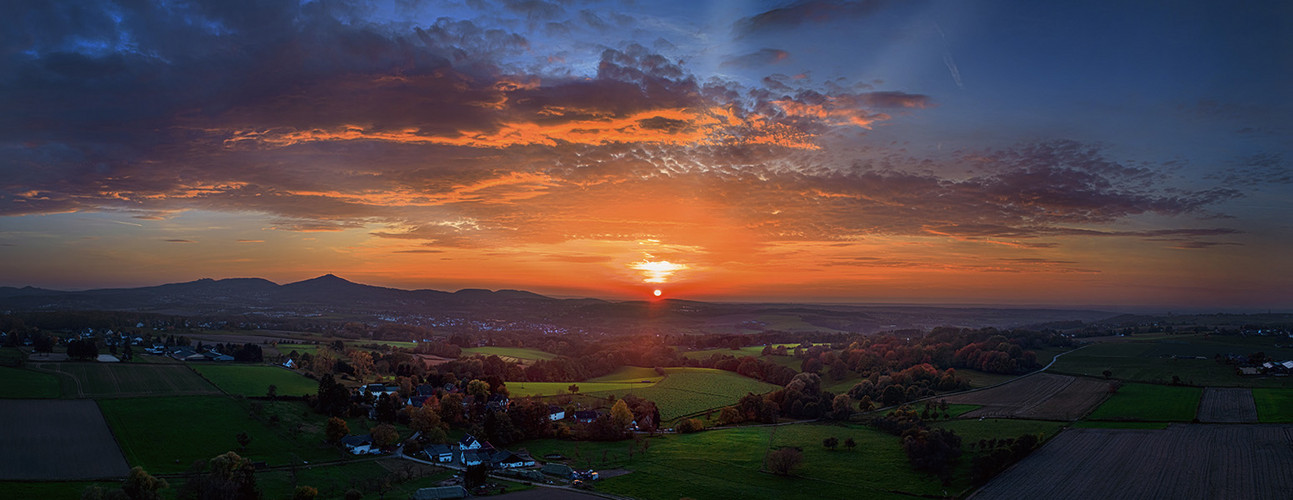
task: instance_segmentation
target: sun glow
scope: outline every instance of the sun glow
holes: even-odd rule
[[[648,254],[647,259],[630,264],[628,267],[642,272],[644,276],[643,282],[648,283],[666,283],[670,277],[678,271],[689,268],[686,264],[677,264],[666,261],[653,261],[649,260],[651,256]]]
[[[653,290],[653,294],[655,297],[659,297],[662,296],[662,290],[658,289]]]

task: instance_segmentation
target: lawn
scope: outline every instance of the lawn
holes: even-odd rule
[[[1259,422],[1266,423],[1293,423],[1293,389],[1256,388],[1252,390],[1253,397],[1257,407]]]
[[[1089,420],[1172,422],[1188,422],[1194,419],[1202,394],[1202,388],[1192,387],[1166,386],[1128,383],[1124,385],[1088,416]]]
[[[0,366],[0,398],[57,398],[60,394],[60,382],[58,377],[52,374],[23,369]]]
[[[124,397],[166,395],[218,394],[218,390],[187,366],[178,364],[101,363],[85,362],[64,362],[60,363],[41,363],[39,368],[58,372],[62,382],[62,393],[64,397]]]
[[[284,368],[271,366],[221,365],[206,364],[192,366],[195,371],[226,393],[247,396],[266,396],[269,385],[276,385],[277,395],[296,396],[315,394],[318,389],[318,382],[305,377],[300,374]]]
[[[505,360],[521,361],[530,360],[547,360],[556,359],[556,355],[535,349],[511,347],[478,347],[462,349],[462,355],[465,356],[479,355],[486,356],[496,355]]]
[[[141,466],[153,473],[174,473],[187,471],[194,461],[206,460],[231,450],[257,461],[264,461],[272,465],[286,465],[304,460],[317,461],[344,458],[344,454],[336,448],[323,444],[315,432],[303,432],[294,436],[285,423],[272,427],[253,418],[248,407],[225,396],[181,396],[148,398],[100,400],[99,404],[129,463]],[[235,435],[244,431],[253,439],[245,450],[240,450]],[[312,421],[322,422],[322,417],[310,415]]]

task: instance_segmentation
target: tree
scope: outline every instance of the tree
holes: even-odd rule
[[[128,499],[135,500],[159,500],[161,496],[158,490],[166,488],[169,486],[165,480],[152,476],[141,467],[137,466],[131,469],[121,488]]]
[[[1103,371],[1102,372],[1102,376],[1103,375],[1105,379],[1110,379],[1112,376],[1112,371],[1107,369]]]
[[[381,424],[372,430],[372,438],[375,444],[380,447],[387,447],[395,444],[399,440],[399,436],[394,426],[387,424]]]
[[[692,433],[700,431],[704,429],[704,425],[700,420],[692,418],[693,419],[685,419],[679,422],[676,426],[676,431],[679,433]]]
[[[276,400],[277,394],[277,386],[273,384],[268,386],[266,394],[267,397],[272,400]]]
[[[832,409],[830,413],[830,417],[835,420],[848,420],[852,412],[852,408],[853,404],[852,399],[848,394],[840,394],[835,397],[832,402]]]
[[[779,475],[791,475],[798,466],[802,463],[803,459],[802,453],[799,449],[790,447],[785,447],[769,453],[766,459],[766,466],[769,472]]]
[[[944,429],[929,429],[918,428],[905,434],[902,439],[902,445],[914,469],[936,474],[946,482],[950,480],[952,469],[962,453],[961,444],[961,438],[952,431]]]
[[[187,476],[177,495],[181,500],[258,500],[262,497],[255,481],[255,470],[250,461],[231,451],[213,458],[205,464],[199,463]]]
[[[295,488],[293,496],[293,500],[313,500],[317,497],[319,492],[316,488],[309,486],[302,485]]]
[[[443,422],[438,412],[437,408],[429,404],[425,404],[420,408],[414,410],[410,419],[410,426],[413,430],[421,433],[423,439],[438,443],[443,442],[446,438],[446,426]]]
[[[484,464],[467,466],[463,475],[464,487],[470,490],[482,485],[488,480],[488,467]]]
[[[825,438],[822,443],[824,447],[833,450],[838,446],[840,442],[837,437],[831,436],[832,437]]]
[[[349,363],[354,372],[355,377],[362,382],[364,381],[367,376],[373,372],[374,366],[374,360],[369,352],[356,349],[351,349],[346,352],[349,358]]]
[[[848,437],[844,442],[845,447],[851,451],[855,448],[857,444],[853,437]]]
[[[572,394],[577,394],[580,390],[577,384],[572,384],[566,389]]]
[[[246,432],[239,432],[235,437],[242,450],[245,450],[247,446],[251,443],[252,439]]]
[[[464,390],[465,393],[474,397],[478,403],[484,403],[488,398],[490,394],[490,383],[478,379],[474,379],[469,381]]]
[[[328,442],[334,444],[339,443],[341,439],[348,435],[350,431],[346,422],[340,418],[336,417],[331,417],[327,422],[325,430],[325,434]]]
[[[352,488],[345,493],[344,500],[363,500],[363,493],[357,489]]]
[[[626,402],[621,399],[612,406],[610,414],[611,421],[615,428],[621,431],[627,430],[634,420],[633,414],[629,409]]]

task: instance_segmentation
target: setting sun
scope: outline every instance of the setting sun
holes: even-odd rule
[[[653,295],[656,297],[658,297],[662,296],[662,292],[660,289],[656,289],[653,291]]]

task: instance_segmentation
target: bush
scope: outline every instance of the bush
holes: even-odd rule
[[[802,463],[803,459],[802,453],[799,449],[791,447],[787,447],[779,449],[768,454],[767,461],[767,468],[769,472],[780,475],[791,475],[798,466]]]
[[[675,428],[676,432],[684,434],[698,432],[704,429],[704,425],[699,419],[685,419],[677,424]]]

